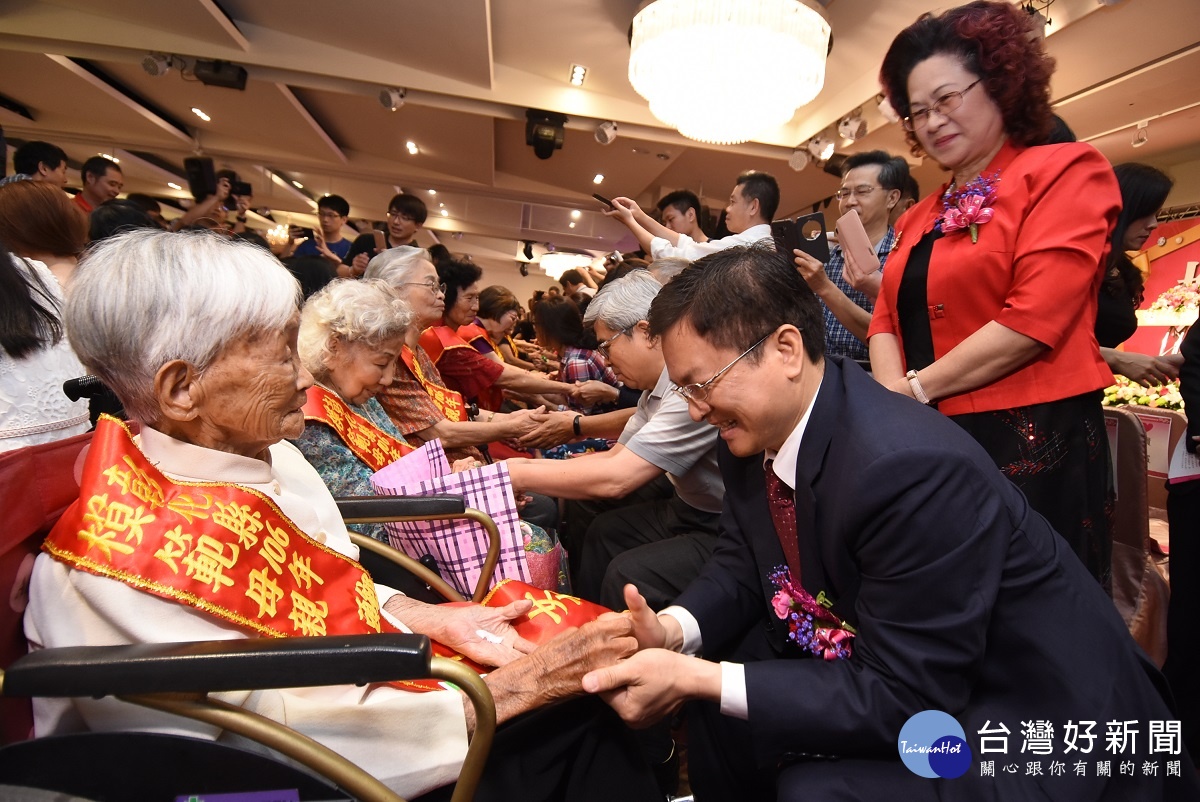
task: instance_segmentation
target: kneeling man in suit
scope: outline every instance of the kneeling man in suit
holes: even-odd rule
[[[641,649],[625,661],[585,676],[584,689],[602,694],[629,724],[646,726],[688,703],[689,772],[698,799],[1196,799],[1200,788],[1179,741],[1163,678],[1132,640],[1108,596],[974,440],[941,414],[879,385],[853,362],[824,357],[821,307],[787,258],[754,246],[729,249],[699,260],[662,289],[650,310],[650,333],[660,337],[669,375],[696,417],[720,429],[719,462],[726,489],[719,544],[698,579],[666,610],[654,615],[631,584],[624,590]],[[904,728],[911,716],[936,710],[960,724],[965,742],[955,748],[927,727]],[[959,757],[956,768],[935,760],[921,751],[942,742]],[[1121,751],[1110,737],[1119,728]]]

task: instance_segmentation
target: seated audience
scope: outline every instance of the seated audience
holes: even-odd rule
[[[420,345],[431,359],[448,387],[460,393],[470,403],[476,403],[482,409],[498,411],[503,401],[503,391],[508,390],[526,395],[537,394],[554,395],[556,404],[576,390],[571,384],[553,380],[484,356],[458,335],[459,328],[474,323],[479,308],[481,268],[465,260],[446,258],[438,263],[436,270],[445,293],[443,315],[436,321],[420,320],[420,324],[428,327],[420,335]]]
[[[439,438],[451,460],[468,457],[483,458],[477,447],[495,441],[516,438],[533,430],[545,418],[540,410],[509,413],[472,411],[460,393],[447,387],[438,370],[419,342],[421,327],[439,323],[443,318],[445,290],[433,265],[424,250],[412,247],[392,248],[373,258],[364,277],[382,279],[395,289],[412,310],[417,324],[410,328],[396,366],[394,383],[380,392],[377,398],[404,437],[423,442]]]
[[[560,364],[558,380],[574,390],[575,394],[568,403],[571,407],[587,415],[609,411],[614,408],[620,390],[620,382],[595,349],[595,337],[584,329],[582,316],[574,302],[560,296],[549,296],[534,307],[534,323],[539,344],[555,353]],[[603,384],[584,399],[579,392],[572,385],[589,382]]]
[[[601,348],[624,383],[642,391],[636,412],[627,421],[621,412],[588,417],[570,413],[551,413],[550,417],[574,428],[576,434],[619,437],[614,449],[561,462],[542,460],[508,460],[509,472],[516,486],[568,499],[621,499],[665,474],[673,488],[668,498],[626,504],[596,515],[580,542],[564,542],[577,567],[574,590],[586,598],[623,607],[622,586],[630,580],[640,584],[656,609],[665,606],[696,576],[716,541],[723,489],[716,462],[717,430],[690,418],[686,402],[671,390],[658,339],[648,335],[647,314],[661,285],[645,271],[636,271],[604,287],[592,302],[587,321],[604,340]]]
[[[1196,799],[1200,789],[1194,770],[1171,776],[1165,764],[1178,755],[1154,754],[1144,738],[1152,722],[1173,720],[1163,678],[1131,638],[1115,607],[1065,543],[969,435],[946,418],[876,383],[851,360],[824,356],[821,307],[788,258],[764,247],[730,249],[699,260],[663,288],[650,310],[648,335],[659,337],[668,373],[695,416],[720,430],[719,460],[726,490],[720,539],[698,579],[656,616],[631,584],[625,593],[641,650],[631,658],[584,676],[584,688],[601,695],[633,726],[644,726],[687,705],[689,778],[697,799],[714,800],[1007,800]],[[907,720],[921,711],[941,711],[960,722],[971,757],[945,779],[921,777],[899,759]],[[1140,734],[1119,756],[1101,748],[1107,722],[1129,722]],[[1155,773],[1099,772],[1095,758],[1157,764]],[[954,747],[943,734],[918,727],[907,748]],[[1025,771],[1031,761],[1069,766],[1086,759],[1086,774]],[[1035,720],[1047,730],[1035,753],[1022,751]],[[1007,745],[1005,754],[984,752],[980,744],[998,749],[987,733],[999,733]],[[1096,738],[1071,738],[1071,726]],[[995,759],[992,777],[979,766]],[[1019,774],[1001,770],[1019,762]]]
[[[64,323],[84,364],[118,394],[141,431],[136,440],[108,419],[102,421],[82,477],[81,500],[64,515],[34,565],[24,626],[31,648],[233,639],[300,634],[365,634],[407,625],[494,669],[486,676],[501,724],[478,799],[563,799],[654,799],[652,780],[617,728],[581,699],[502,725],[522,715],[579,693],[579,675],[630,652],[629,620],[616,614],[593,621],[534,650],[509,624],[531,610],[524,600],[499,608],[429,606],[375,583],[363,572],[332,498],[319,476],[287,439],[303,432],[306,391],[313,380],[297,358],[298,284],[271,255],[255,247],[205,233],[134,231],[104,241],[90,251],[75,280],[64,310]],[[458,690],[415,693],[386,684],[216,693],[214,697],[281,721],[345,756],[408,797],[451,783],[457,774],[475,718]],[[35,699],[35,733],[38,737],[84,730],[159,730],[219,739],[220,730],[110,698]],[[154,512],[135,519],[122,517],[115,499],[137,496]],[[169,506],[122,470],[131,464],[178,504]],[[86,507],[96,501],[109,507],[98,525],[85,526]],[[265,524],[245,526],[231,513],[215,514],[222,506]],[[181,505],[185,499],[195,505],[213,504],[212,516]]]
[[[534,363],[521,358],[519,348],[512,336],[515,327],[521,318],[523,310],[515,295],[503,286],[493,285],[483,289],[480,294],[478,312],[474,322],[461,327],[458,332],[461,337],[483,354],[524,370],[537,370]]]
[[[411,194],[401,193],[396,195],[389,201],[386,217],[386,227],[384,233],[385,249],[377,248],[375,232],[370,231],[359,236],[352,243],[350,249],[342,261],[343,267],[338,268],[338,275],[345,277],[361,277],[365,272],[371,258],[386,249],[415,245],[416,234],[423,226],[428,214],[427,207],[421,199]]]

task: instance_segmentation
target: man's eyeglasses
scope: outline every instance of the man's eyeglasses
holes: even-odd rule
[[[388,210],[385,215],[390,219],[400,218],[410,222],[414,222],[414,219],[410,216],[398,210]]]
[[[609,351],[610,345],[620,337],[628,333],[632,328],[627,328],[619,331],[614,335],[599,344],[596,349],[600,355],[606,359],[609,359]]]
[[[775,332],[773,331],[765,335],[705,382],[680,386],[676,385],[671,389],[689,403],[705,403],[710,396],[713,385],[727,372],[769,338]]]
[[[436,295],[439,294],[443,296],[447,293],[447,285],[443,283],[438,284],[431,281],[427,281],[425,282],[403,282],[402,285],[407,286],[421,286],[425,288]]]
[[[835,193],[835,197],[839,200],[843,200],[852,196],[860,198],[866,197],[878,188],[873,186],[864,185],[852,188],[841,188]]]
[[[940,116],[945,116],[961,107],[964,95],[971,89],[980,83],[982,79],[978,79],[960,91],[949,92],[936,99],[929,108],[910,110],[910,114],[902,120],[903,127],[910,132],[922,128],[927,124],[930,113],[936,113]]]

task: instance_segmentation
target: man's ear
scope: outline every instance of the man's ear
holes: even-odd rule
[[[749,203],[748,208],[751,217],[756,218],[761,217],[760,210],[761,212],[761,204],[758,198],[752,198]]]
[[[789,378],[795,378],[810,361],[805,348],[802,332],[793,325],[787,324],[780,328],[775,338],[775,346],[781,358],[781,367],[785,376]]]
[[[900,190],[894,189],[887,191],[887,203],[886,205],[889,210],[893,209],[897,204],[901,196]]]
[[[165,418],[176,421],[193,421],[199,413],[199,407],[203,394],[199,384],[200,375],[190,363],[177,359],[169,362],[160,367],[154,378],[154,391],[161,415]]]

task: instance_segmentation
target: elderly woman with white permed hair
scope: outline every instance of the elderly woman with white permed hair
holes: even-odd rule
[[[84,366],[114,390],[140,429],[137,439],[113,419],[101,419],[82,471],[80,496],[51,533],[33,567],[24,624],[31,649],[319,634],[363,634],[408,626],[494,669],[487,677],[501,721],[582,691],[579,679],[591,666],[610,664],[635,649],[624,618],[599,619],[536,650],[509,623],[530,610],[526,600],[498,608],[429,606],[376,583],[363,571],[335,504],[319,475],[286,439],[303,431],[306,391],[314,381],[297,356],[299,285],[274,257],[252,245],[208,234],[141,230],[110,238],[89,251],[77,270],[62,314],[68,335]],[[405,795],[422,794],[455,779],[474,720],[458,691],[411,693],[389,685],[222,693],[214,696],[280,721],[330,747]],[[34,729],[37,736],[92,730],[167,730],[217,739],[221,731],[112,699],[36,699]],[[583,768],[557,758],[542,768],[570,775]],[[502,783],[491,760],[483,784]],[[609,799],[629,792],[609,787]]]

